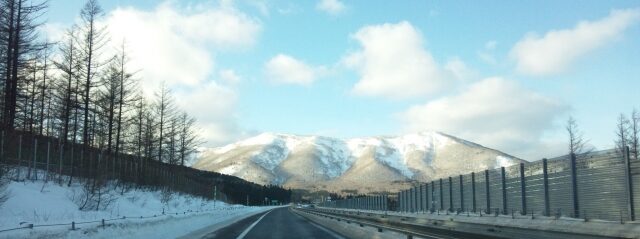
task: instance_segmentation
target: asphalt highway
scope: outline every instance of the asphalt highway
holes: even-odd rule
[[[283,208],[278,208],[246,218],[228,226],[207,234],[201,238],[208,239],[228,239],[232,238],[239,239],[297,239],[301,238],[310,239],[316,238],[321,239],[343,239],[344,237],[328,229],[314,223],[292,212],[288,207]]]

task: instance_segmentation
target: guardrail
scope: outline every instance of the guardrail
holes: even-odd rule
[[[318,210],[302,209],[294,209],[302,212],[311,214],[330,219],[334,219],[338,221],[343,221],[349,224],[350,223],[358,224],[361,227],[367,226],[371,227],[376,228],[378,232],[382,232],[385,230],[391,231],[405,235],[407,239],[413,239],[413,237],[428,238],[442,239],[447,238],[459,238],[449,235],[441,235],[441,234],[416,231],[416,229],[408,225],[402,226],[395,226],[378,222],[375,222],[359,219],[354,218],[347,215],[344,216],[328,213],[319,212]],[[473,238],[468,236],[464,237],[458,237],[461,238]]]
[[[239,207],[222,207],[218,208],[201,210],[188,210],[180,212],[165,212],[164,208],[162,213],[144,216],[123,216],[114,218],[97,220],[89,221],[72,221],[68,223],[44,224],[34,224],[25,222],[19,223],[25,225],[19,227],[3,229],[0,229],[0,234],[11,231],[26,229],[32,229],[40,227],[67,226],[69,226],[71,230],[75,230],[79,229],[76,225],[89,224],[96,224],[103,228],[105,228],[108,224],[107,222],[126,220],[139,220],[152,218],[156,218],[174,215],[176,216],[181,215],[195,215],[199,213],[204,213],[221,211],[235,210]]]
[[[364,211],[349,209],[321,208],[296,210],[318,216],[363,226],[368,226],[376,229],[380,232],[387,230],[405,235],[409,238],[417,237],[432,238],[515,238],[530,239],[551,238],[555,239],[564,238],[637,238],[637,229],[634,224],[618,224],[602,221],[585,224],[581,220],[568,221],[558,224],[537,223],[532,226],[525,226],[529,224],[519,224],[499,223],[495,225],[472,220],[468,220],[466,216],[460,215],[441,216],[437,218],[414,217],[395,212]],[[509,221],[511,217],[502,215],[494,216],[489,217],[504,222],[503,218]],[[594,232],[594,228],[601,231]],[[601,228],[605,226],[606,230]]]

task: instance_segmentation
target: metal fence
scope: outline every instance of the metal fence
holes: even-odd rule
[[[635,206],[640,204],[640,160],[630,158],[628,147],[623,153],[618,150],[608,150],[576,155],[570,155],[528,163],[521,163],[516,165],[462,175],[456,175],[427,182],[406,190],[401,191],[392,199],[386,197],[389,201],[397,200],[397,212],[432,212],[436,211],[463,212],[481,212],[485,213],[535,215],[619,221],[634,221],[640,210]],[[324,203],[323,206],[345,208],[379,210],[365,207],[350,199],[348,203],[344,200]]]
[[[393,209],[393,202],[390,200],[388,195],[377,195],[375,196],[370,196],[354,198],[332,201],[328,201],[320,203],[320,205],[326,207],[341,208],[345,208],[365,210],[372,210],[387,211]]]
[[[58,139],[16,131],[0,131],[0,165],[20,166],[26,168],[26,172],[18,169],[11,179],[19,181],[44,179],[70,184],[72,180],[92,178],[97,178],[103,181],[110,180],[117,180],[122,183],[127,183],[155,187],[167,187],[173,190],[200,196],[211,198],[213,194],[213,188],[203,179],[198,177],[198,171],[191,168],[172,165],[141,157],[125,154],[110,154],[105,151],[69,142],[65,143]],[[63,182],[63,178],[69,181]]]

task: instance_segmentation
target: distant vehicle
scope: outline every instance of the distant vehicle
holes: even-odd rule
[[[302,204],[298,203],[297,205],[296,203],[296,208],[315,208],[315,205],[311,204]]]

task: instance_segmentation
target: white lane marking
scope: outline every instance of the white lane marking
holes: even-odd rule
[[[269,211],[263,215],[257,220],[241,233],[236,239],[243,239],[253,227],[259,223],[266,215],[272,211],[271,209],[270,211]]]

